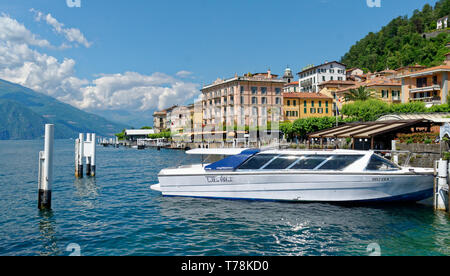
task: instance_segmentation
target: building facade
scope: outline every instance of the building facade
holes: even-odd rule
[[[218,79],[213,84],[205,86],[202,90],[203,104],[203,126],[262,126],[266,125],[271,121],[278,121],[282,111],[282,91],[286,80],[280,79],[269,71],[267,73],[247,74],[243,76],[236,76],[233,78],[225,80]]]
[[[346,65],[335,61],[331,62],[328,62],[318,66],[308,66],[298,73],[299,78],[299,82],[300,92],[312,92],[319,93],[319,85],[323,82],[336,80],[345,81],[346,79]]]
[[[336,115],[339,98],[336,92],[343,89],[356,85],[359,82],[353,81],[348,81],[350,80],[342,81],[335,80],[333,81],[327,81],[320,84],[319,87],[320,94],[321,94],[333,99],[333,106],[332,111],[333,115]]]
[[[284,121],[288,121],[293,122],[298,119],[308,118],[315,117],[328,117],[333,116],[332,106],[333,102],[332,98],[327,96],[320,93],[315,93],[301,92],[299,93],[283,93],[283,99]]]
[[[402,84],[402,96],[403,94],[402,102],[420,101],[425,103],[429,106],[443,104],[447,103],[447,98],[449,94],[449,86],[448,82],[450,70],[450,65],[442,65],[430,68],[429,68],[405,75],[400,76]]]
[[[445,17],[438,19],[437,24],[437,30],[447,29],[446,28],[448,27],[448,16],[445,16]]]

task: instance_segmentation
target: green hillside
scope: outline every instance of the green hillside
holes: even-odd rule
[[[0,80],[0,140],[11,139],[34,139],[42,137],[44,130],[44,123],[50,123],[55,124],[55,138],[59,139],[74,138],[78,137],[78,133],[95,133],[101,136],[112,136],[128,126],[122,124],[111,122],[99,116],[82,111],[70,105],[60,102],[54,98],[34,91],[25,87],[2,80]]]
[[[24,139],[32,139],[43,136],[44,132],[43,126],[46,122],[43,117],[29,109],[18,103],[13,101],[5,100],[0,99],[0,140],[6,140],[19,138]]]
[[[376,33],[370,33],[364,38],[358,42],[342,57],[341,62],[347,65],[347,68],[358,67],[367,71],[381,71],[388,68],[393,69],[418,63],[422,65],[429,66],[440,65],[444,60],[444,56],[448,51],[445,46],[450,40],[450,36],[447,29],[433,38],[424,38],[424,34],[436,31],[436,23],[438,19],[450,14],[450,0],[439,0],[434,7],[427,4],[420,10],[415,10],[413,15],[409,18],[406,16],[395,18],[386,26]]]

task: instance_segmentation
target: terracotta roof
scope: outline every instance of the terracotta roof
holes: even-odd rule
[[[419,64],[415,64],[415,65],[404,66],[397,69],[395,70],[398,71],[402,69],[409,68],[425,68],[427,67]]]
[[[332,99],[332,98],[320,93],[299,92],[298,92],[296,93],[283,93],[283,97],[288,98],[301,98],[318,99]]]
[[[286,83],[285,86],[299,85],[299,83],[297,80],[296,82]]]
[[[419,74],[431,72],[438,71],[450,71],[450,65],[440,65],[442,66],[437,66],[433,67],[418,71],[414,72],[413,73],[402,76],[402,78],[411,76]]]
[[[357,89],[362,86],[368,87],[381,86],[401,86],[401,82],[393,80],[394,79],[381,78],[378,78],[364,82],[361,82],[349,87],[344,88],[336,91],[336,93],[344,92],[349,90],[352,89]]]
[[[334,63],[340,64],[341,65],[346,66],[346,65],[340,62],[334,61],[330,61],[332,62],[327,62],[323,64],[312,67],[309,68],[301,71],[302,72],[297,73],[297,75],[302,73],[305,72],[315,69],[319,67]]]

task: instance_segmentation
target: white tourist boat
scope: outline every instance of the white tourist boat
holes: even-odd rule
[[[267,150],[263,151],[250,149],[197,149],[186,152],[190,154],[225,156],[222,160],[208,164],[201,164],[164,169],[158,176],[160,184],[152,185],[152,189],[160,192],[165,196],[235,199],[266,200],[303,202],[370,202],[383,201],[387,202],[406,201],[420,201],[433,196],[434,170],[423,168],[401,167],[371,151],[356,151],[344,150],[322,151]]]

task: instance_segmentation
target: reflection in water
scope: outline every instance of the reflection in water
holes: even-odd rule
[[[166,234],[184,232],[187,238],[194,238],[189,248],[192,252],[208,255],[212,253],[201,251],[205,244],[214,244],[216,248],[224,251],[213,252],[219,254],[260,254],[264,252],[271,254],[294,255],[367,255],[367,246],[375,243],[381,245],[382,255],[402,255],[402,250],[398,245],[412,254],[448,254],[448,239],[442,241],[442,233],[438,235],[441,239],[422,251],[417,251],[414,244],[434,240],[429,235],[431,231],[423,228],[424,225],[437,229],[445,229],[446,218],[433,225],[432,216],[427,212],[429,208],[418,205],[372,207],[356,206],[351,207],[328,204],[296,204],[269,202],[258,202],[186,199],[182,198],[160,198],[160,214],[168,220],[178,221],[177,226],[164,229]],[[441,251],[432,253],[432,248],[441,248]]]
[[[89,209],[94,208],[94,204],[99,195],[99,189],[97,185],[97,182],[95,177],[85,177],[87,178],[75,179],[74,184],[74,185],[76,189],[76,194],[80,199],[79,203],[83,206],[89,208]]]
[[[450,255],[450,232],[448,227],[449,219],[449,214],[441,211],[436,211],[435,214],[433,223],[430,227],[434,233],[433,238],[435,245],[439,250],[441,254],[448,256]]]
[[[45,211],[39,211],[39,215],[40,219],[39,224],[40,239],[42,240],[43,250],[38,253],[42,256],[54,256],[62,254],[57,245],[57,241],[55,227],[56,224],[53,213],[50,209]]]

